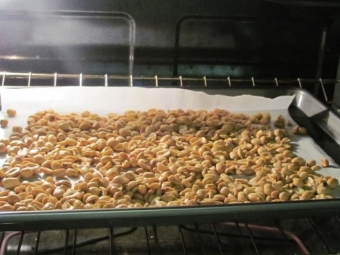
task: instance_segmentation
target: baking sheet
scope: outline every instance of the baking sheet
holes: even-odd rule
[[[145,111],[151,108],[167,110],[171,109],[212,110],[218,108],[229,110],[231,112],[251,113],[265,111],[271,113],[273,120],[280,114],[294,123],[293,119],[289,116],[288,109],[295,96],[281,96],[274,99],[247,95],[231,97],[223,95],[209,95],[205,93],[183,89],[169,88],[149,88],[127,87],[72,87],[38,88],[34,88],[3,88],[0,90],[2,102],[2,108],[4,113],[8,108],[13,108],[17,110],[17,116],[9,119],[9,123],[8,127],[4,129],[0,129],[0,138],[4,138],[10,135],[12,126],[25,126],[28,116],[38,111],[46,109],[53,109],[58,112],[63,113],[67,113],[72,112],[79,113],[86,110],[102,115],[114,112],[114,113],[121,114],[128,110],[132,110]],[[327,158],[330,162],[330,167],[320,170],[319,173],[332,176],[340,179],[340,169],[330,157],[308,136],[294,136],[292,142],[294,145],[294,152],[307,160],[314,159],[318,162],[322,159]],[[331,192],[334,197],[340,198],[340,187]],[[6,160],[3,156],[0,160],[0,166]]]

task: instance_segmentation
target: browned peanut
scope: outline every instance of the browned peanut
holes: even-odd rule
[[[14,117],[16,114],[16,110],[14,109],[7,109],[6,112],[9,117]]]
[[[299,172],[298,175],[302,181],[305,181],[308,177],[308,172],[302,171],[303,172]]]
[[[161,186],[160,183],[154,182],[156,183],[152,183],[148,185],[148,188],[151,190],[156,190],[160,189]]]
[[[21,197],[15,194],[11,194],[7,196],[7,200],[9,204],[14,205],[16,203],[21,201]]]
[[[113,203],[109,202],[107,203],[102,207],[107,209],[110,208],[116,208],[117,205]]]
[[[316,161],[314,160],[310,160],[307,162],[307,166],[312,167],[316,165]]]
[[[307,129],[303,127],[296,126],[292,128],[292,133],[298,135],[306,135],[307,133]]]
[[[293,171],[295,171],[299,169],[299,165],[292,163],[287,166],[288,170]]]
[[[7,151],[7,147],[4,143],[0,143],[0,153],[5,153]]]
[[[317,165],[315,165],[311,167],[312,172],[313,171],[317,171],[321,169],[321,167]]]
[[[312,198],[314,196],[315,192],[314,190],[309,190],[311,191],[304,191],[300,197],[301,200],[308,200]]]
[[[327,181],[327,185],[332,189],[335,188],[339,186],[339,181],[336,179],[331,177],[331,179],[330,177]]]
[[[282,201],[288,201],[290,196],[291,195],[287,192],[281,192],[279,195],[279,199]]]
[[[98,200],[98,196],[96,195],[91,195],[86,198],[86,202],[87,204],[90,203],[94,203]]]
[[[329,165],[329,160],[327,159],[322,159],[320,165],[323,167],[328,167]]]
[[[284,128],[285,126],[285,120],[283,116],[281,115],[280,114],[276,120],[275,120],[273,124],[274,124],[275,127],[280,128]]]
[[[147,190],[147,189],[146,185],[142,184],[140,185],[138,185],[138,192],[143,195],[146,194]]]
[[[270,196],[274,198],[278,198],[280,193],[280,191],[279,190],[275,190],[271,192],[270,195]]]
[[[12,128],[12,132],[15,133],[22,133],[23,129],[21,126],[13,126]]]
[[[1,119],[0,122],[1,128],[3,128],[7,127],[8,123],[8,120],[6,119]]]
[[[299,134],[302,135],[306,135],[307,133],[307,129],[303,127],[299,127]]]

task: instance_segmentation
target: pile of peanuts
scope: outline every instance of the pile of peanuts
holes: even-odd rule
[[[106,118],[90,112],[59,114],[52,110],[46,110],[38,112],[28,118],[28,124],[25,128],[14,126],[10,138],[0,140],[0,152],[8,155],[0,171],[0,211],[60,210],[81,209],[154,207],[179,206],[211,205],[273,201],[272,202],[331,198],[331,189],[338,187],[338,180],[328,176],[323,176],[315,172],[321,168],[314,160],[306,160],[293,153],[287,125],[291,125],[281,116],[275,121],[271,121],[271,115],[267,113],[260,113],[252,115],[236,114],[218,109],[213,111],[171,110],[167,111],[152,109],[145,112],[129,111],[122,115],[108,114]]]

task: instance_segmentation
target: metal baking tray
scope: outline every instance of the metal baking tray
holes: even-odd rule
[[[68,211],[46,211],[24,212],[0,212],[0,230],[28,230],[89,228],[117,226],[169,225],[176,224],[205,223],[212,223],[216,222],[276,218],[312,217],[318,215],[330,216],[340,213],[340,199],[302,201],[271,203],[241,204],[227,205],[160,208],[122,209],[111,209]],[[289,113],[293,120],[300,125],[307,127],[312,138],[338,165],[340,161],[340,119],[331,111],[308,92],[300,88],[271,87],[270,89],[261,87],[253,88],[227,88],[215,87],[205,88],[194,86],[186,86],[185,89],[199,90],[207,93],[234,96],[245,94],[273,98],[283,95],[295,95],[295,98],[289,109]]]

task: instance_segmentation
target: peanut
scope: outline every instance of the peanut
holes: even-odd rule
[[[16,114],[16,110],[14,109],[7,109],[7,111],[6,112],[9,117],[14,117]]]
[[[21,183],[18,178],[11,177],[7,177],[3,179],[2,179],[1,183],[4,188],[8,189],[12,189],[21,185]]]
[[[5,153],[7,151],[7,147],[4,143],[0,143],[0,153]]]
[[[18,126],[13,126],[12,128],[12,132],[15,133],[22,133],[23,129],[22,127]]]
[[[332,189],[338,187],[339,185],[339,181],[337,179],[333,178],[329,178],[327,181],[327,185]]]
[[[329,160],[327,159],[322,159],[320,165],[325,168],[326,167],[330,166],[329,165]]]
[[[272,117],[267,113],[261,113],[251,116],[230,113],[223,110],[205,111],[165,111],[154,109],[145,112],[129,111],[122,115],[110,114],[105,118],[86,111],[81,114],[59,114],[50,110],[39,112],[29,117],[27,127],[12,127],[13,134],[8,139],[0,140],[0,152],[9,154],[0,173],[1,183],[7,193],[2,192],[0,210],[33,210],[123,208],[131,208],[157,206],[183,206],[203,204],[244,203],[267,201],[284,201],[316,198],[321,199],[330,198],[329,192],[338,185],[338,179],[321,176],[315,172],[319,168],[313,160],[308,161],[294,154],[285,127],[290,123],[281,115],[273,123],[278,129],[272,130],[269,124]],[[43,181],[28,181],[34,175],[46,179]],[[297,132],[305,133],[302,127],[298,127]],[[235,173],[242,176],[235,178],[230,175]],[[73,183],[66,179],[73,179]]]
[[[1,119],[0,122],[1,128],[3,128],[7,127],[8,123],[8,120],[6,119]]]

